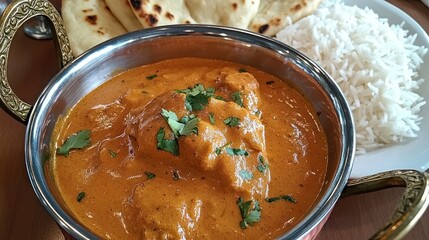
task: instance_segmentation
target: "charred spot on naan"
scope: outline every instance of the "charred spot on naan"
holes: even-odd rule
[[[136,10],[140,9],[141,5],[141,0],[130,0],[129,2],[134,9]]]
[[[167,12],[165,16],[169,19],[172,20],[174,19],[174,15],[169,12]]]
[[[264,33],[268,30],[269,26],[269,24],[265,24],[261,26],[258,28],[258,33],[264,34],[262,33]]]
[[[160,5],[156,4],[154,6],[154,11],[160,14],[161,14],[162,10],[162,7]]]
[[[195,23],[195,21],[190,15],[184,0],[177,0],[173,1],[167,0],[129,0],[130,4],[133,6],[132,9],[134,13],[138,20],[144,28],[151,27],[174,24],[191,23]]]
[[[105,30],[104,32],[102,28],[99,28],[97,31],[98,34],[101,35],[105,35]]]
[[[89,15],[85,17],[86,22],[87,22],[92,25],[97,25],[97,15]]]
[[[296,4],[294,7],[293,6],[291,10],[294,11],[298,11],[302,8],[306,6],[306,1],[304,1],[306,0],[302,1],[302,6],[300,3]]]
[[[158,21],[158,19],[155,15],[151,14],[143,14],[142,18],[143,17],[145,19],[149,26],[155,26]]]

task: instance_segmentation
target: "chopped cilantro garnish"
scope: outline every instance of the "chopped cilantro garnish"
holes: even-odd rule
[[[86,193],[84,192],[80,192],[77,196],[76,200],[79,202],[83,201],[82,200],[86,195]]]
[[[257,168],[259,172],[263,173],[268,167],[267,163],[265,161],[264,157],[261,155],[259,155],[258,158],[258,163]]]
[[[214,125],[215,123],[214,113],[210,112],[209,115],[209,119],[211,124]]]
[[[192,134],[192,133],[197,134],[198,134],[198,130],[197,125],[199,121],[199,118],[195,117],[191,118],[189,118],[186,122],[184,126],[179,132],[180,136],[188,136]],[[180,120],[183,121],[185,120]]]
[[[226,153],[227,151],[228,155],[232,156],[236,155],[234,156],[248,156],[249,154],[246,150],[233,148],[227,147],[226,148]]]
[[[243,68],[240,68],[238,69],[239,73],[247,72],[247,70]]]
[[[109,149],[108,151],[111,157],[114,158],[117,156],[117,153]]]
[[[244,105],[242,101],[241,94],[240,92],[235,92],[231,94],[231,97],[233,101],[237,104],[242,107],[244,107]]]
[[[266,198],[265,200],[270,203],[280,200],[283,200],[294,203],[298,202],[291,196],[289,195],[281,195],[281,196],[269,198]]]
[[[185,106],[188,111],[196,111],[203,110],[208,103],[209,98],[214,96],[215,89],[211,88],[204,89],[204,86],[201,84],[197,84],[192,88],[190,88],[182,90],[177,90],[177,92],[186,94]]]
[[[272,81],[267,81],[266,84],[268,85],[270,85],[276,82],[274,81],[270,80]]]
[[[214,98],[218,100],[226,101],[226,99],[220,96],[215,96]]]
[[[220,155],[222,151],[222,148],[217,147],[215,150],[216,155]]]
[[[215,150],[216,155],[220,155],[223,149],[231,144],[231,142],[229,142],[220,147],[217,147]]]
[[[165,132],[164,128],[160,128],[157,134],[157,148],[163,150],[170,152],[177,157],[179,153],[178,150],[178,145],[177,138],[181,136],[188,136],[193,133],[198,135],[198,130],[197,125],[199,121],[199,118],[195,117],[195,115],[188,116],[184,116],[180,121],[177,116],[174,112],[162,109],[161,114],[167,122],[170,128],[174,135],[174,139],[164,139]]]
[[[261,213],[261,209],[257,200],[251,201],[253,200],[250,200],[245,202],[244,203],[242,198],[240,197],[237,202],[239,208],[241,213],[242,221],[240,221],[240,226],[242,229],[246,229],[249,225],[253,226],[253,224],[260,221]],[[253,208],[251,211],[250,208],[250,207],[253,201]]]
[[[199,118],[198,118],[193,115],[189,116],[185,116],[179,121],[178,117],[177,116],[174,112],[163,109],[162,110],[161,114],[167,122],[176,138],[180,136],[187,136],[192,134],[193,133],[197,134],[198,132],[196,125],[198,124],[199,120]]]
[[[224,120],[224,122],[227,126],[232,127],[237,127],[239,125],[240,121],[241,120],[237,117],[231,116],[233,117],[228,117],[228,118]]]
[[[70,150],[75,149],[82,149],[86,147],[90,144],[90,137],[91,131],[89,130],[82,130],[69,136],[60,148],[57,148],[57,154],[59,155],[63,155],[67,157],[69,154]]]
[[[165,133],[164,128],[161,127],[158,131],[157,136],[157,148],[171,153],[176,156],[180,155],[179,154],[179,150],[178,146],[177,139],[164,139]]]
[[[148,80],[152,80],[156,78],[157,76],[157,74],[151,74],[153,75],[146,76],[147,81]]]
[[[157,176],[155,174],[147,171],[144,172],[148,180],[151,179],[155,178]]]
[[[247,170],[240,170],[239,173],[240,177],[244,180],[249,180],[253,178],[253,174],[249,171]]]
[[[174,112],[163,109],[162,108],[161,114],[167,122],[176,138],[177,137],[179,136],[179,132],[184,126],[184,124],[179,122],[179,120],[177,116]]]
[[[180,119],[180,122],[185,124],[187,123],[194,118],[195,118],[195,115],[191,114],[192,115],[182,117],[182,119]]]

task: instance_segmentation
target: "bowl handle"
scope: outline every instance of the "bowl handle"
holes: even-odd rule
[[[401,239],[409,232],[418,221],[425,211],[429,204],[429,174],[425,172],[421,172],[414,170],[396,170],[350,180],[348,183],[341,196],[342,197],[379,190],[392,187],[406,187],[405,191],[401,199],[401,201],[396,208],[393,215],[387,223],[376,233],[369,239]]]
[[[60,15],[53,5],[47,0],[15,0],[8,5],[2,15],[0,21],[0,100],[10,115],[23,122],[27,121],[32,106],[18,98],[11,88],[7,78],[7,68],[8,56],[12,40],[16,32],[23,23],[35,16],[45,16],[50,19],[51,29],[55,29],[54,37],[56,47],[59,51],[60,64],[61,68],[68,64],[73,58],[72,52],[62,19]]]

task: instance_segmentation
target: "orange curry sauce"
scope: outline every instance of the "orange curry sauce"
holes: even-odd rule
[[[190,58],[183,58],[165,61],[129,70],[116,76],[86,96],[57,124],[53,140],[53,149],[60,148],[69,136],[83,130],[90,130],[90,144],[83,148],[71,148],[67,156],[56,153],[54,160],[50,162],[57,186],[68,208],[81,223],[103,239],[235,239],[239,238],[254,239],[273,238],[290,229],[303,217],[315,201],[323,184],[327,165],[327,145],[325,136],[315,112],[304,97],[295,90],[274,76],[250,67],[222,61]],[[270,203],[266,200],[280,196],[284,197]],[[172,152],[170,147],[176,143],[177,152]],[[190,119],[194,119],[193,124],[185,125]]]

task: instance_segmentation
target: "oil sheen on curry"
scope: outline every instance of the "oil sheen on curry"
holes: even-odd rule
[[[161,62],[129,70],[114,77],[81,100],[56,126],[53,143],[56,152],[52,166],[57,186],[68,208],[80,222],[103,239],[261,239],[274,238],[289,230],[305,215],[316,199],[324,182],[327,164],[327,145],[325,136],[315,111],[303,96],[278,78],[254,68],[224,61],[190,58],[180,58]]]

